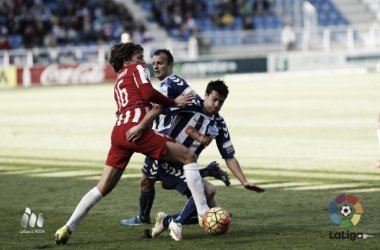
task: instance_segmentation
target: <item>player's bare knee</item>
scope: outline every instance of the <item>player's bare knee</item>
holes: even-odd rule
[[[216,189],[214,185],[209,185],[205,186],[205,193],[207,201],[209,201],[214,198],[214,197],[216,193]]]
[[[184,155],[184,165],[187,164],[188,164],[192,163],[197,162],[197,158],[195,154],[195,153],[190,150],[187,150],[185,154]]]
[[[99,182],[97,186],[96,186],[99,191],[102,195],[103,197],[107,195],[112,192],[113,188],[114,190],[115,185],[108,185],[110,184],[103,185],[100,183]]]
[[[146,192],[150,191],[154,189],[155,181],[155,180],[149,178],[144,175],[143,175],[141,179],[140,178],[140,182],[141,190]]]

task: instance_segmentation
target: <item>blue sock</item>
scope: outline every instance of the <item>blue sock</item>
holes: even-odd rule
[[[177,218],[180,214],[181,213],[175,213],[177,214],[168,215],[168,216],[164,218],[163,223],[164,227],[167,228],[168,228],[169,225],[171,221]],[[198,216],[196,216],[198,215],[194,216],[186,220],[184,224],[188,225],[191,224],[198,224]]]
[[[150,214],[153,203],[155,196],[155,189],[152,190],[147,192],[141,191],[140,202],[140,212],[139,216],[142,221],[145,222],[150,221]]]
[[[181,214],[179,213],[175,213],[177,214],[168,215],[164,218],[163,222],[163,226],[166,228],[168,228],[169,225],[171,221],[178,217]]]
[[[195,203],[193,197],[190,197],[187,203],[182,211],[178,217],[174,219],[175,224],[176,223],[179,223],[183,225],[187,222],[193,217],[197,215],[197,211]]]

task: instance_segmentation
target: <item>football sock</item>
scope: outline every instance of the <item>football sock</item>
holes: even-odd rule
[[[169,225],[171,221],[178,217],[180,213],[176,213],[178,214],[168,215],[164,218],[163,223],[164,228],[168,228]]]
[[[198,215],[203,215],[208,211],[209,207],[208,207],[203,184],[199,171],[197,163],[191,163],[189,164],[183,166],[185,167],[183,167],[188,187],[190,190],[193,196],[197,210]]]
[[[92,207],[97,203],[98,203],[103,196],[95,186],[94,188],[89,191],[81,200],[77,206],[75,210],[69,220],[66,224],[71,232],[75,231],[76,226],[80,224],[81,221],[85,218]]]
[[[140,219],[144,222],[146,222],[150,220],[150,214],[153,203],[155,196],[155,189],[152,190],[147,192],[141,190],[140,203],[140,216],[139,214]]]
[[[170,222],[177,218],[180,214],[181,213],[175,213],[177,214],[168,215],[164,218],[163,222],[164,228],[168,228]],[[192,217],[186,220],[185,219],[184,225],[197,224],[198,224],[198,215],[197,217],[196,212],[194,212],[195,216]]]
[[[169,225],[171,221],[172,221],[180,215],[180,213],[176,213],[178,214],[168,215],[168,216],[164,218],[163,222],[164,228],[168,228]],[[195,217],[192,217],[188,219],[184,222],[184,225],[197,224],[198,224],[198,216],[193,216]]]
[[[192,217],[196,216],[197,215],[195,203],[193,197],[191,197],[188,201],[184,208],[179,215],[174,220],[175,223],[179,223],[183,225],[188,223],[185,223]]]

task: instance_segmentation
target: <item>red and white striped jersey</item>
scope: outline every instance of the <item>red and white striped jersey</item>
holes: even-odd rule
[[[117,104],[118,110],[119,115],[117,120],[116,125],[117,126],[131,122],[135,123],[139,123],[150,109],[152,105],[149,101],[144,99],[139,89],[141,85],[146,84],[151,84],[150,79],[150,73],[148,68],[143,64],[134,64],[125,67],[120,70],[119,74],[114,87],[114,94],[115,100]]]

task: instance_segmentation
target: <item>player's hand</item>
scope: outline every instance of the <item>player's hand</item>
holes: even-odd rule
[[[265,189],[259,186],[254,184],[255,183],[248,182],[247,182],[243,183],[243,184],[246,189],[260,193],[262,193],[266,191]]]
[[[135,142],[141,137],[143,132],[145,128],[140,127],[142,126],[137,125],[131,128],[127,131],[125,136],[127,141],[130,142]]]
[[[191,92],[190,93],[184,94],[182,94],[175,99],[175,107],[179,107],[184,106],[188,104],[191,104],[193,99],[195,98],[195,94]]]

